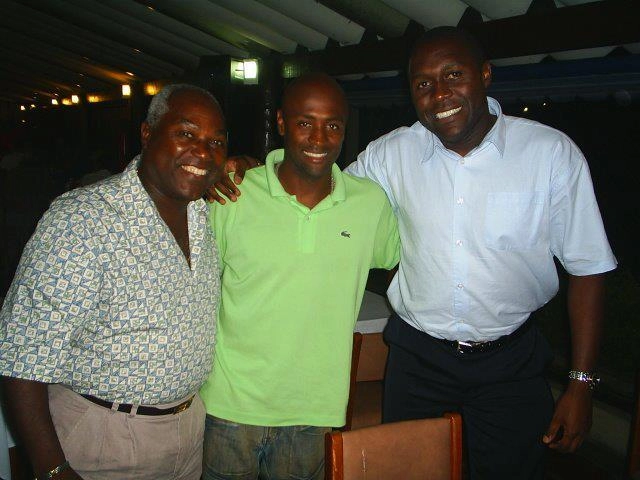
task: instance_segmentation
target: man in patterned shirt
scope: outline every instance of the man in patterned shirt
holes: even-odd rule
[[[142,153],[120,174],[94,185],[69,192],[55,200],[28,243],[0,315],[0,373],[3,378],[7,411],[38,478],[73,479],[196,479],[200,478],[205,411],[196,393],[212,366],[215,314],[219,297],[217,251],[207,223],[207,210],[201,196],[216,179],[225,160],[227,135],[224,117],[215,98],[206,91],[190,85],[172,85],[155,96],[141,130]]]

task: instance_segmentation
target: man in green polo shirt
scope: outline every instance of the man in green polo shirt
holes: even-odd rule
[[[200,392],[208,411],[205,438],[204,479],[318,479],[323,477],[324,433],[344,424],[348,393],[352,336],[370,268],[391,268],[399,262],[399,239],[396,220],[383,190],[371,181],[347,176],[334,164],[342,146],[348,110],[345,94],[336,82],[324,74],[309,74],[296,79],[286,88],[277,118],[279,133],[284,136],[285,149],[270,152],[265,165],[248,171],[243,182],[243,193],[235,203],[211,206],[210,218],[217,240],[223,267],[222,294],[213,371]]]

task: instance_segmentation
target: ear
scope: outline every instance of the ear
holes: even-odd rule
[[[151,128],[147,122],[143,122],[141,125],[141,145],[143,150],[145,149],[149,141],[150,135],[151,137]]]
[[[277,111],[277,123],[278,131],[279,135],[284,136],[285,132],[285,128],[283,114],[281,109]]]
[[[491,83],[492,77],[491,65],[489,61],[485,61],[482,66],[481,73],[482,73],[482,77],[485,88],[489,87]]]

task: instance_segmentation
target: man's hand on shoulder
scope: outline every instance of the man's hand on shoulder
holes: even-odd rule
[[[217,202],[223,205],[226,203],[225,197],[234,202],[241,193],[237,186],[241,184],[246,171],[250,169],[262,165],[257,159],[246,155],[238,155],[227,158],[224,170],[219,181],[209,188],[205,195],[209,202]],[[233,181],[229,175],[234,172]]]
[[[542,441],[551,448],[563,452],[570,453],[575,451],[582,443],[591,427],[592,419],[592,392],[584,382],[570,382],[566,390],[558,400],[552,420]]]

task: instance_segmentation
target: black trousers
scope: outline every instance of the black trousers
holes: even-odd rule
[[[552,358],[550,346],[535,326],[492,352],[461,354],[451,347],[412,327],[395,314],[390,318],[384,333],[385,339],[390,347],[386,373],[383,409],[383,422],[442,416],[447,411],[460,412],[463,418],[463,435],[470,479],[542,479],[545,447],[541,440],[552,417],[554,402],[548,385],[543,376],[544,367]]]

